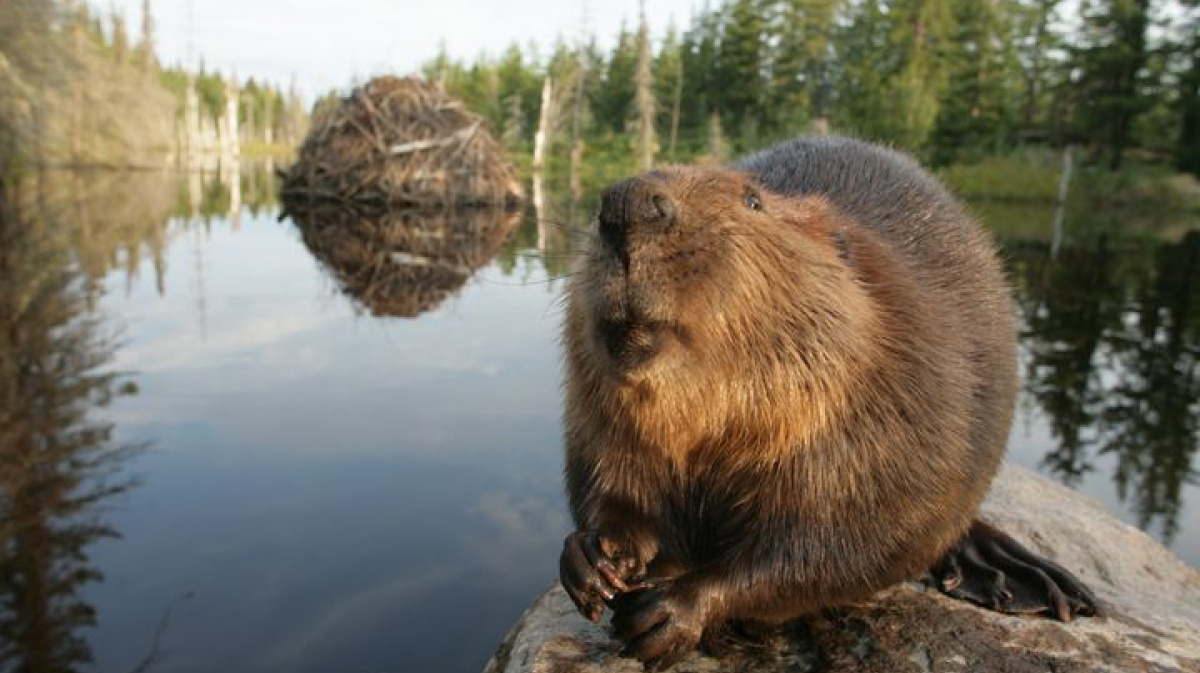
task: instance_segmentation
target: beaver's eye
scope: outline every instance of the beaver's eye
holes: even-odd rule
[[[762,210],[762,205],[758,195],[753,192],[747,192],[744,198],[744,202],[746,206],[753,210],[760,211]]]

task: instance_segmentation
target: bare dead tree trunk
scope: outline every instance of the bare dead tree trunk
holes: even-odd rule
[[[550,142],[550,137],[556,122],[556,114],[554,96],[554,86],[552,77],[547,75],[544,80],[541,97],[541,104],[538,127],[535,134],[532,169],[536,176],[542,171],[546,148]]]
[[[727,151],[726,146],[727,145],[721,121],[720,113],[715,111],[710,115],[709,126],[708,150],[711,157],[718,162],[723,162],[726,158]]]
[[[1063,164],[1058,189],[1053,227],[1053,234],[1051,250],[1052,259],[1057,259],[1063,239],[1063,227],[1067,202],[1068,189],[1073,169],[1072,148],[1069,144],[1063,151]]]
[[[657,148],[657,141],[655,128],[656,104],[654,93],[653,61],[646,22],[643,16],[638,34],[637,57],[635,76],[638,141],[637,144],[640,170],[649,170],[653,165]]]
[[[70,116],[70,158],[72,165],[81,163],[82,147],[82,128],[83,102],[82,82],[80,77],[73,77],[71,80],[72,104]],[[83,58],[82,49],[82,27],[72,24],[72,47],[74,59],[73,67],[82,69]]]
[[[584,150],[582,132],[584,109],[584,97],[587,74],[587,63],[585,53],[580,47],[574,95],[571,125],[571,144],[569,166],[569,174],[570,192],[572,207],[582,196],[581,178],[581,167]]]
[[[547,224],[542,170],[546,151],[555,122],[555,109],[553,80],[548,74],[544,80],[542,91],[538,126],[535,136],[532,169],[533,197],[537,227],[537,247],[540,252],[545,253],[547,236],[546,235]]]

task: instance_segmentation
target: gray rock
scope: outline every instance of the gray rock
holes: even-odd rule
[[[865,603],[824,611],[782,631],[766,648],[742,648],[720,660],[694,653],[671,670],[681,673],[738,672],[972,673],[1079,672],[1200,672],[1200,574],[1140,531],[1114,519],[1091,500],[1021,468],[1006,465],[995,482],[983,508],[983,517],[1035,550],[1070,569],[1093,589],[1107,614],[1101,618],[1082,618],[1066,625],[1039,617],[1007,616],[980,609],[911,583],[884,590]],[[556,581],[518,621],[485,669],[485,673],[639,673],[641,665],[618,656],[619,647],[605,627],[589,623],[578,614]]]

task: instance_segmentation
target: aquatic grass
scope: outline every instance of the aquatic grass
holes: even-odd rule
[[[1078,148],[1075,152],[1076,169],[1070,183],[1068,194],[1069,207],[1122,208],[1161,212],[1173,211],[1200,212],[1200,184],[1195,177],[1177,173],[1164,165],[1129,162],[1126,167],[1116,172],[1087,164],[1085,150]],[[1062,167],[1062,153],[1057,151],[1031,148],[974,162],[947,166],[938,172],[942,180],[957,194],[965,198],[1042,203],[1056,203]]]

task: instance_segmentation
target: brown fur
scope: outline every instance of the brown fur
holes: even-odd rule
[[[901,155],[855,142],[816,140],[787,145],[728,169],[672,167],[643,176],[631,189],[654,189],[671,201],[676,221],[666,230],[631,225],[624,257],[597,239],[583,252],[569,289],[565,328],[567,490],[578,529],[600,533],[622,553],[648,565],[650,576],[675,578],[703,602],[704,629],[738,618],[775,622],[862,597],[926,570],[966,532],[1003,454],[1015,396],[1015,344],[1010,295],[991,240],[935,181]],[[624,360],[604,345],[605,322],[628,326],[628,343],[647,347],[649,358]],[[827,179],[816,162],[836,160],[843,174]],[[747,191],[758,193],[762,211],[746,207]],[[805,170],[773,170],[790,161],[804,161]]]

